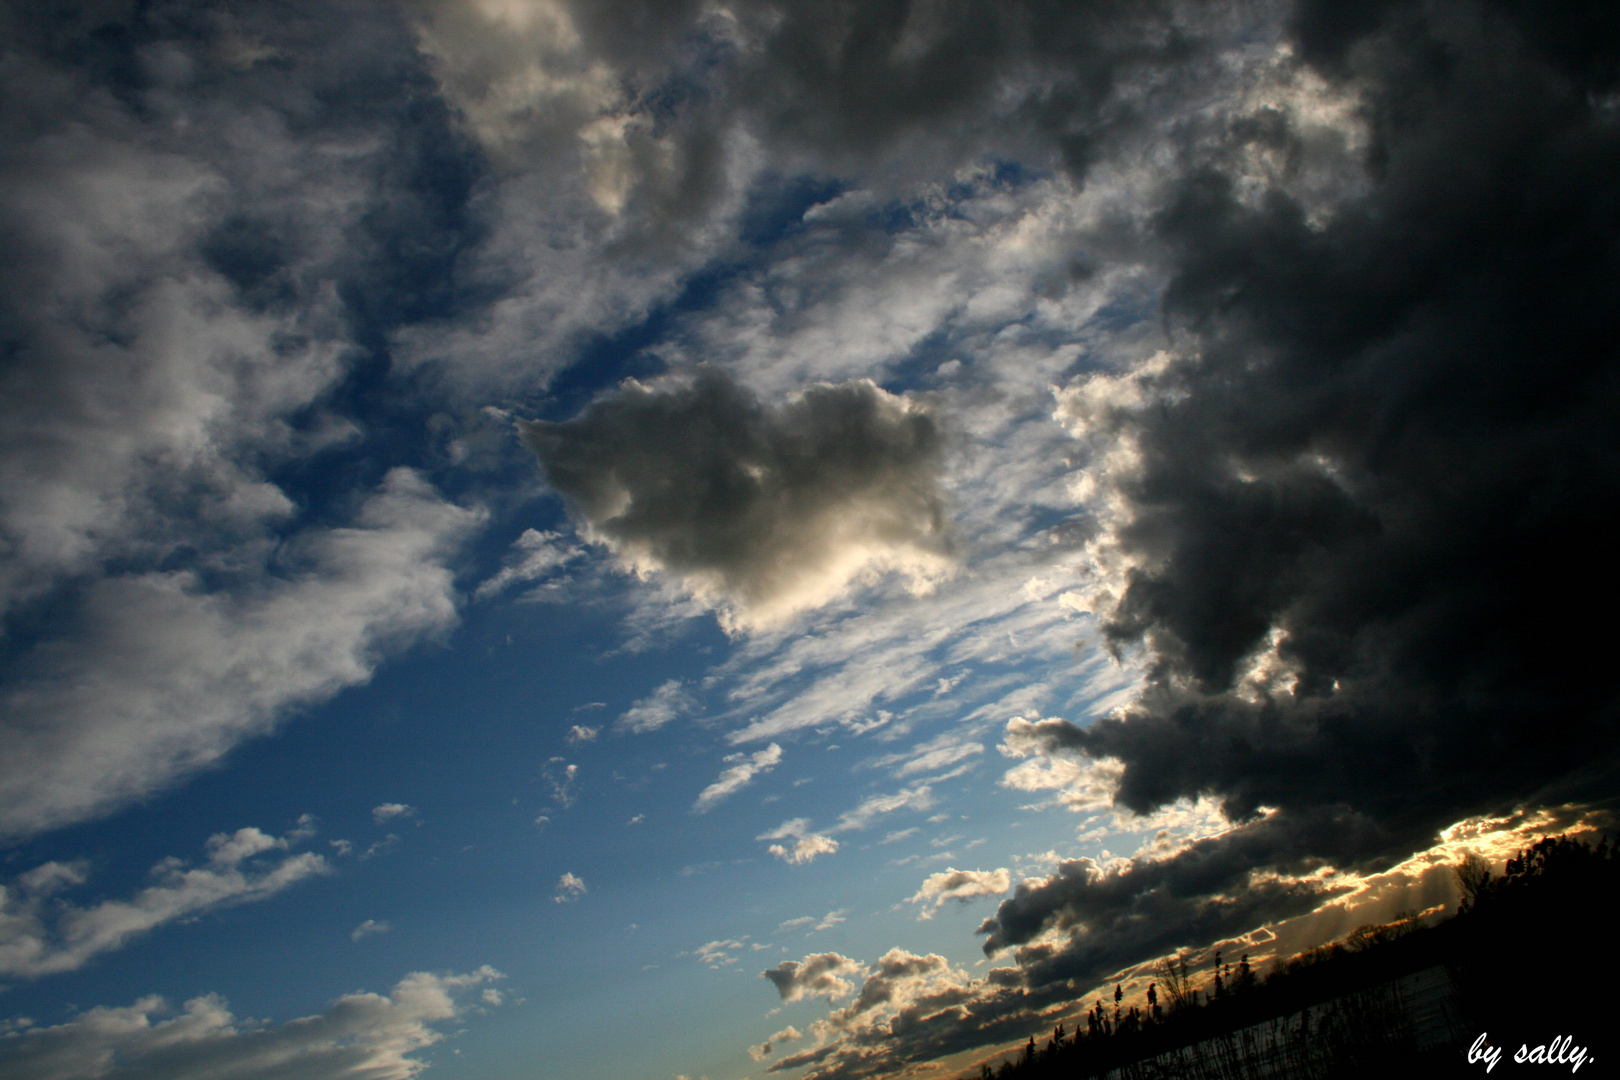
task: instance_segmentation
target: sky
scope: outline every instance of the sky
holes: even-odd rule
[[[1612,679],[1620,453],[1620,12],[1605,3],[642,0],[64,0],[0,4],[0,1069],[30,1078],[742,1080],[954,1076],[1085,1010],[1080,998],[1116,984],[1139,999],[1158,957],[1243,953],[1263,965],[1371,922],[1452,910],[1451,864],[1470,850],[1498,863],[1541,834],[1612,829],[1620,776],[1620,696]]]

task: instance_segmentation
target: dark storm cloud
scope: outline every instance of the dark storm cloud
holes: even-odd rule
[[[1283,868],[1311,858],[1342,867],[1382,866],[1425,846],[1452,820],[1529,803],[1614,799],[1617,707],[1607,636],[1590,629],[1618,600],[1612,510],[1620,501],[1620,392],[1614,344],[1620,331],[1620,125],[1613,99],[1616,38],[1591,11],[1561,9],[1559,27],[1520,8],[1384,6],[1336,21],[1314,7],[1298,16],[1324,74],[1363,86],[1371,188],[1322,224],[1278,189],[1253,199],[1217,168],[1195,166],[1156,220],[1177,267],[1164,301],[1177,358],[1145,380],[1145,399],[1085,414],[1087,438],[1128,440],[1138,456],[1116,488],[1128,507],[1110,539],[1132,565],[1101,625],[1114,648],[1145,650],[1149,682],[1131,707],[1086,726],[1039,724],[1046,745],[1123,762],[1118,803],[1142,813],[1182,798],[1213,793],[1237,822],[1268,806],[1278,812],[1214,842],[1235,868]],[[1009,901],[987,927],[991,946],[1025,940],[1040,927],[1123,917],[1196,853],[1098,884],[1068,876]],[[1223,874],[1170,888],[1199,907],[1234,886]],[[1572,39],[1607,41],[1571,54]]]
[[[1133,511],[1117,540],[1139,562],[1104,629],[1116,646],[1147,645],[1151,686],[1127,716],[1098,722],[1071,742],[1127,763],[1119,799],[1139,811],[1199,791],[1219,791],[1239,819],[1266,805],[1288,808],[1346,804],[1380,816],[1439,818],[1525,798],[1590,764],[1607,771],[1615,748],[1615,688],[1604,675],[1607,642],[1587,626],[1617,598],[1611,515],[1620,481],[1614,343],[1620,320],[1620,202],[1612,181],[1620,154],[1614,107],[1492,15],[1454,9],[1430,22],[1398,22],[1351,50],[1352,74],[1366,80],[1376,188],[1318,229],[1279,192],[1249,204],[1219,172],[1194,173],[1158,221],[1181,266],[1165,297],[1169,321],[1188,346],[1158,379],[1152,407],[1117,411],[1105,422],[1138,441],[1141,467],[1121,485]],[[1292,693],[1241,694],[1243,666],[1264,649],[1277,636],[1277,661],[1293,674]]]
[[[1296,878],[1333,863],[1353,860],[1385,842],[1375,822],[1347,812],[1318,811],[1307,817],[1274,815],[1194,843],[1168,857],[1139,856],[1125,865],[1103,869],[1088,858],[1061,863],[1049,878],[1024,881],[981,927],[987,953],[1027,943],[1048,930],[1072,931],[1068,940],[1057,952],[1032,954],[1027,974],[1032,983],[1043,984],[1056,977],[1099,980],[1133,962],[1309,911],[1342,889]]]
[[[891,568],[910,573],[919,584],[943,569],[946,535],[943,500],[936,485],[943,439],[933,415],[920,404],[887,393],[868,381],[815,385],[778,404],[766,404],[716,369],[701,369],[688,379],[649,386],[630,382],[601,397],[574,420],[526,424],[523,436],[590,534],[639,568],[663,570],[681,579],[700,595],[725,605],[741,623],[767,622],[829,599],[860,573]]]
[[[695,3],[616,1],[571,3],[574,23],[596,51],[642,74],[679,67],[678,56],[701,40],[720,83],[702,103],[713,115],[730,113],[782,150],[804,152],[834,168],[878,162],[877,154],[905,144],[906,158],[887,158],[881,167],[913,171],[922,162],[938,167],[940,156],[969,161],[993,146],[1003,152],[1055,149],[1060,162],[1081,172],[1110,133],[1134,125],[1133,111],[1114,100],[1121,74],[1157,64],[1165,74],[1197,49],[1204,12],[1156,2],[997,3],[986,0],[888,0],[815,4],[740,3],[728,5],[725,21]],[[663,92],[667,98],[681,83],[677,79]]]

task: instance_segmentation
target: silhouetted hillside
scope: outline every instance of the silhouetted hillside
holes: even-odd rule
[[[1614,910],[1620,891],[1620,860],[1605,838],[1595,846],[1563,837],[1544,838],[1507,863],[1505,876],[1493,878],[1484,862],[1472,856],[1453,869],[1464,897],[1454,918],[1426,927],[1415,916],[1357,930],[1338,941],[1294,957],[1262,979],[1241,955],[1235,965],[1216,952],[1213,978],[1195,988],[1186,956],[1161,963],[1144,1006],[1124,1007],[1122,987],[1096,1001],[1073,1032],[1059,1025],[1043,1047],[1033,1037],[1020,1058],[981,1068],[980,1080],[1036,1080],[1109,1075],[1126,1079],[1366,1076],[1385,1069],[1444,1076],[1461,1067],[1477,1036],[1508,1050],[1546,1045],[1562,1035],[1588,1051],[1609,1030],[1602,1014],[1611,1002],[1606,989],[1618,954]]]

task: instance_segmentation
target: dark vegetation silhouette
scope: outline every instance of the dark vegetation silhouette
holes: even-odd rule
[[[1522,1044],[1534,1048],[1566,1035],[1610,1068],[1620,1064],[1620,1039],[1604,1046],[1612,1020],[1620,879],[1620,859],[1605,837],[1595,845],[1561,836],[1544,838],[1508,862],[1500,878],[1475,854],[1452,868],[1462,898],[1455,916],[1430,926],[1410,912],[1387,924],[1362,926],[1337,941],[1276,962],[1262,978],[1242,953],[1235,964],[1216,950],[1208,977],[1195,986],[1206,957],[1185,954],[1159,961],[1142,1005],[1124,1006],[1123,985],[1100,994],[1071,1032],[1060,1022],[1044,1044],[1032,1037],[1018,1057],[982,1067],[974,1080],[1112,1077],[1122,1080],[1245,1080],[1252,1077],[1327,1078],[1396,1075],[1448,1076],[1482,1071],[1465,1056],[1478,1035],[1505,1049],[1504,1064]]]

